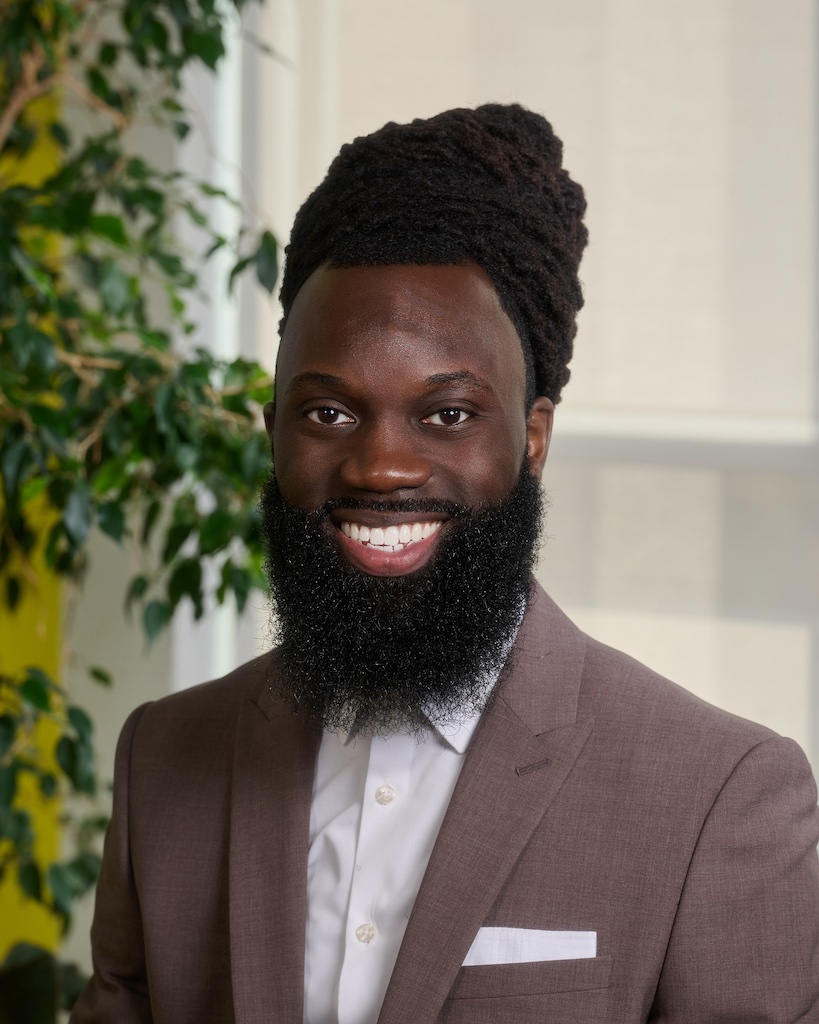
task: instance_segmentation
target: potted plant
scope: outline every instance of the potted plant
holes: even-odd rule
[[[233,274],[254,266],[260,284],[271,292],[277,276],[277,246],[270,232],[228,240],[211,231],[204,206],[217,190],[160,166],[133,148],[131,127],[147,119],[181,139],[191,127],[180,82],[183,70],[198,62],[214,69],[224,51],[225,8],[214,0],[6,0],[0,11],[0,504],[0,608],[10,617],[37,582],[36,558],[62,579],[79,585],[88,565],[88,538],[95,529],[144,551],[146,569],[131,579],[125,597],[151,641],[167,626],[180,603],[189,600],[201,616],[207,595],[203,559],[217,562],[216,601],[235,600],[240,610],[262,577],[256,494],[269,462],[266,440],[259,427],[258,406],[269,397],[271,383],[261,366],[240,359],[224,364],[202,349],[181,357],[173,347],[175,335],[195,336],[187,305],[198,284],[198,267],[174,238],[176,217],[187,217],[201,230],[206,255],[235,244]],[[94,763],[92,716],[76,704],[33,654],[25,671],[0,673],[0,870],[67,929],[75,900],[94,885],[99,867],[98,840],[106,819],[91,802],[74,812],[62,855],[44,863],[37,850],[31,798],[62,806],[71,796],[93,801],[99,787]],[[0,1021],[52,1022],[60,1005],[69,1006],[82,979],[47,949],[18,944],[0,967]],[[111,681],[103,667],[90,670],[102,685]]]

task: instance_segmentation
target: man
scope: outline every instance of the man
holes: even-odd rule
[[[538,488],[581,302],[577,271],[585,240],[582,193],[561,167],[561,147],[545,120],[521,108],[492,105],[384,129],[345,148],[296,218],[282,289],[283,320],[275,403],[266,410],[275,468],[262,499],[278,649],[221,680],[140,709],[128,720],[118,752],[114,817],[108,834],[93,933],[95,975],[75,1010],[75,1022],[429,1024],[433,1022],[819,1022],[819,815],[811,772],[796,744],[706,705],[637,663],[581,634],[530,579],[541,514]]]

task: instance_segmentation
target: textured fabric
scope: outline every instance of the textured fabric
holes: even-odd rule
[[[539,590],[528,608],[507,668],[473,738],[419,891],[379,1017],[380,1024],[542,1024],[634,1024],[645,1021],[667,1024],[819,1024],[819,811],[809,765],[795,743],[708,706],[632,660],[583,636]],[[215,683],[166,698],[135,713],[122,733],[117,762],[114,817],[109,830],[93,931],[95,974],[72,1017],[76,1024],[302,1024],[309,813],[318,736],[311,726],[272,700],[266,685],[278,662],[272,654]],[[597,956],[584,959],[462,967],[481,927],[597,932]]]

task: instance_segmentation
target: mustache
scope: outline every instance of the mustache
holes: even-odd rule
[[[354,511],[368,511],[384,513],[431,513],[447,515],[454,518],[474,514],[475,510],[455,502],[439,499],[372,500],[349,497],[339,497],[327,501],[313,511],[312,515],[319,519],[326,518],[331,512],[342,509]]]

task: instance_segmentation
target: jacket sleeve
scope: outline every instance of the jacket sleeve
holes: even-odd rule
[[[702,828],[683,889],[650,1020],[664,1024],[723,1024],[753,1021],[757,1024],[819,1024],[819,865],[816,848],[819,828],[816,787],[804,754],[793,741],[773,738],[754,746],[736,766],[714,802]]]
[[[70,1018],[70,1024],[153,1024],[148,987],[140,907],[131,865],[129,842],[129,784],[132,743],[140,717],[148,705],[144,705],[131,714],[123,729],[118,743],[115,766],[113,812],[106,834],[100,879],[97,888],[94,919],[91,931],[93,975],[80,996]]]

